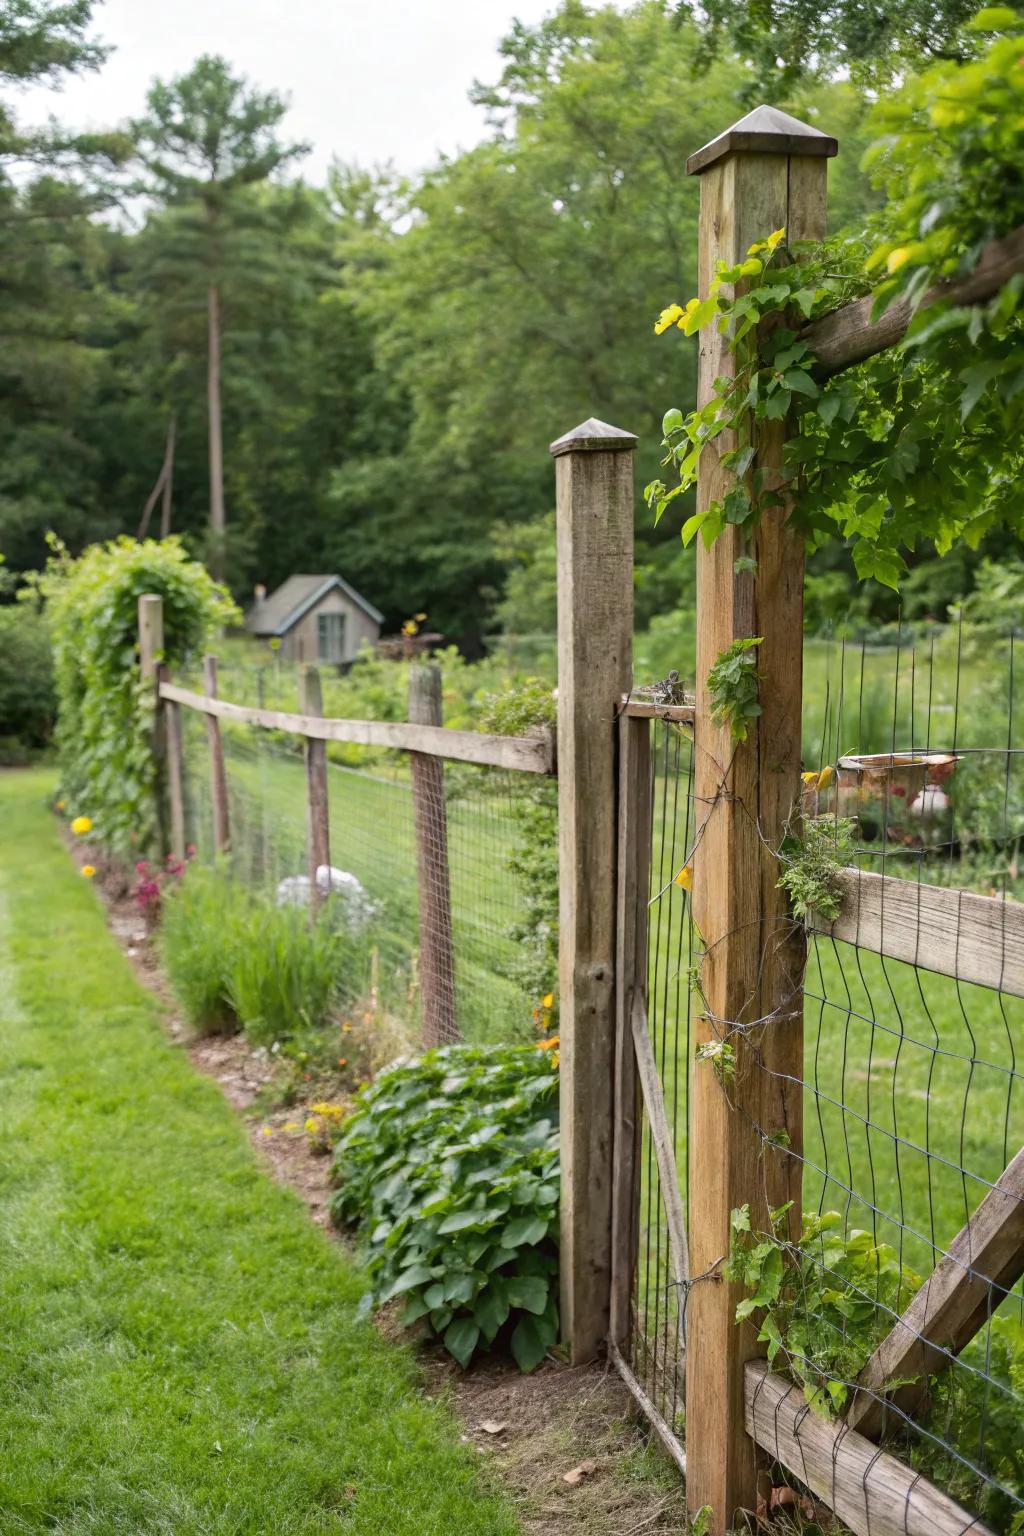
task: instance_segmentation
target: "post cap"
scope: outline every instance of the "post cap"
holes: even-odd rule
[[[689,157],[686,163],[687,174],[699,174],[727,155],[736,151],[827,157],[837,155],[839,146],[836,139],[776,108],[763,104],[753,110]]]
[[[629,451],[635,449],[638,441],[636,435],[591,417],[550,444],[550,453],[556,458],[572,452],[607,451]]]

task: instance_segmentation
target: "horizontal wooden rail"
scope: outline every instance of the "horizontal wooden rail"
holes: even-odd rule
[[[875,296],[869,295],[815,321],[801,330],[798,337],[816,354],[812,372],[820,381],[883,351],[903,339],[915,312],[906,300],[897,301],[875,321],[870,318]],[[1023,226],[986,246],[973,272],[965,278],[940,283],[926,293],[919,306],[922,310],[942,300],[962,307],[990,300],[1010,278],[1024,270],[1024,230]]]
[[[639,698],[626,694],[621,698],[623,713],[632,718],[663,719],[685,724],[693,725],[695,706],[692,701],[675,704],[661,704],[649,699]]]
[[[928,1395],[930,1377],[945,1369],[984,1325],[1024,1272],[1024,1151],[1019,1152],[991,1189],[884,1341],[877,1348],[858,1378],[859,1386],[845,1422],[875,1440],[884,1430],[886,1416],[885,1393],[888,1382],[904,1383],[891,1396],[903,1414],[914,1414]]]
[[[763,1361],[753,1361],[745,1367],[745,1417],[747,1433],[765,1451],[808,1487],[857,1536],[992,1536],[991,1530],[923,1477],[840,1421],[830,1421],[813,1413],[799,1387],[772,1373]]]
[[[850,869],[844,872],[846,895],[840,916],[833,924],[814,916],[810,925],[812,929],[896,960],[1024,998],[1024,903],[990,897],[955,888],[942,887]]]
[[[159,694],[163,699],[231,722],[281,730],[313,740],[337,741],[420,753],[464,762],[550,775],[555,771],[553,738],[548,734],[531,737],[512,737],[395,722],[336,719],[244,706],[200,694],[171,683],[162,683]]]

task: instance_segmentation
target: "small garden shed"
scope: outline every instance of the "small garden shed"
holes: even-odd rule
[[[245,629],[256,638],[279,641],[282,654],[291,660],[345,665],[354,659],[364,641],[375,644],[379,637],[383,615],[354,588],[338,575],[292,575],[270,595],[257,587],[256,598],[245,619]]]

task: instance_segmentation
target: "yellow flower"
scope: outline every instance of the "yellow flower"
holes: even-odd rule
[[[809,787],[813,786],[816,787],[818,780],[818,773],[815,769],[801,773],[802,782]]]
[[[352,1026],[351,1022],[347,1021],[342,1022],[341,1028],[342,1032],[346,1033],[351,1032]]]
[[[273,1133],[271,1128],[267,1126],[263,1126],[261,1129],[261,1134],[265,1137],[270,1137]]]
[[[817,778],[817,788],[819,791],[827,788],[835,781],[835,768],[831,765],[826,765]]]
[[[56,802],[56,808],[60,811],[64,811],[66,808],[66,801],[62,799]]]
[[[693,872],[692,863],[687,863],[676,875],[674,881],[675,884],[688,891],[692,890],[693,876]]]
[[[889,253],[887,260],[887,271],[891,275],[897,272],[910,258],[911,252],[909,247],[897,247]]]
[[[317,1132],[318,1128],[318,1123],[316,1119],[311,1117],[306,1120],[305,1127],[306,1131],[312,1134]]]
[[[557,1070],[560,1062],[560,1052],[554,1049],[551,1053],[550,1059],[552,1070]]]
[[[299,1130],[300,1126],[298,1122],[288,1121],[282,1127],[285,1132],[293,1132]]]
[[[75,818],[71,823],[71,831],[77,835],[84,835],[91,831],[93,827],[93,823],[90,817],[82,815]]]
[[[418,623],[424,622],[427,618],[427,613],[420,612],[413,616]]]
[[[552,1008],[554,1000],[554,994],[549,992],[542,999],[542,1008],[549,1010]]]
[[[655,334],[661,335],[681,318],[685,311],[676,303],[674,303],[662,311],[654,327]]]
[[[89,879],[95,876],[96,872],[95,867],[90,864],[84,864],[80,870],[81,875],[86,878]]]
[[[559,1035],[554,1035],[548,1039],[537,1044],[537,1049],[542,1051],[555,1049],[559,1044]]]

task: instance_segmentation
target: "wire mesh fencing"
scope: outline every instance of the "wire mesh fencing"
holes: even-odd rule
[[[330,866],[319,871],[318,881],[360,936],[354,960],[361,973],[346,989],[372,1003],[414,1043],[423,1036],[428,1006],[443,1020],[433,1039],[465,1039],[478,1042],[528,1040],[554,1016],[557,951],[557,800],[553,781],[507,769],[431,759],[431,771],[415,792],[408,752],[375,752],[365,767],[327,760]],[[257,728],[224,724],[221,732],[229,799],[231,872],[270,903],[309,903],[305,765],[294,738]],[[184,711],[188,836],[203,862],[214,858],[211,782],[204,724],[199,714]]]
[[[774,1124],[755,1123],[763,1158],[799,1161],[804,1226],[797,1243],[781,1218],[775,1231],[744,1234],[738,1218],[736,1252],[764,1250],[747,1268],[752,1314],[773,1365],[803,1389],[809,1411],[836,1427],[836,1466],[844,1433],[854,1428],[946,1494],[964,1514],[941,1528],[1024,1530],[1024,1092],[1024,924],[1018,853],[1024,832],[1018,640],[956,627],[901,636],[886,648],[842,639],[808,648],[803,797],[794,807],[793,833],[819,817],[845,867],[842,917],[809,916],[802,1069],[794,1076],[773,1071],[771,1049],[758,1056],[760,1070],[803,1098],[803,1134],[789,1141]],[[676,1193],[689,1206],[689,1073],[714,1066],[694,1059],[702,942],[690,919],[688,890],[695,838],[692,743],[685,728],[659,721],[651,724],[654,781],[646,1018],[675,1164]],[[679,1282],[673,1260],[664,1165],[647,1105],[637,1191],[634,1314],[627,1359],[643,1391],[681,1445],[684,1440],[686,1298],[694,1276]],[[758,1264],[780,1265],[756,1307]]]

